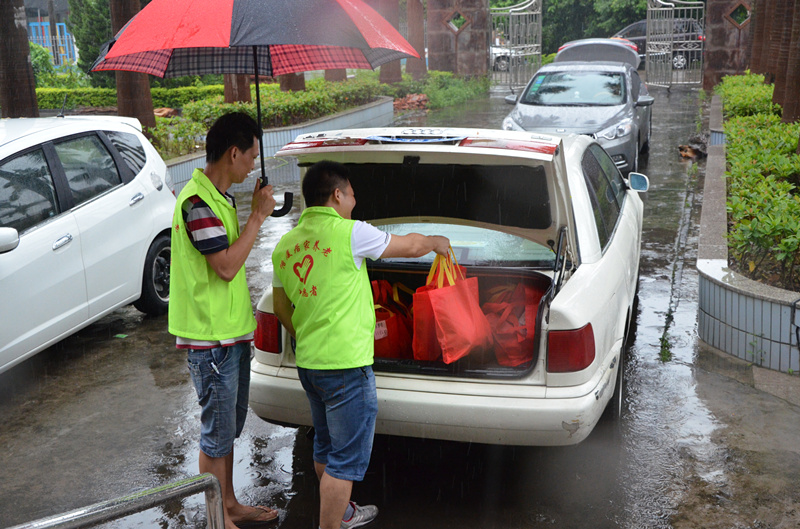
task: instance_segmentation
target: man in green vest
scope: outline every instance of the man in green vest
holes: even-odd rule
[[[206,165],[204,170],[197,169],[178,197],[173,220],[171,248],[172,252],[169,313],[169,332],[177,337],[177,347],[187,351],[188,365],[201,407],[200,473],[211,473],[220,480],[227,529],[236,529],[237,525],[274,520],[279,515],[274,509],[241,505],[236,498],[232,481],[234,439],[239,437],[247,414],[249,393],[251,346],[255,324],[244,264],[253,246],[260,228],[275,207],[272,186],[261,187],[257,180],[252,198],[251,212],[243,230],[239,227],[235,199],[228,191],[232,184],[243,182],[254,167],[254,160],[259,154],[258,140],[262,132],[256,121],[244,113],[230,113],[218,118],[208,132],[206,142]]]
[[[365,525],[375,519],[378,509],[374,506],[360,506],[350,501],[352,482],[362,480],[367,469],[371,453],[377,409],[377,396],[372,369],[376,320],[370,284],[364,258],[419,257],[433,251],[446,256],[450,244],[448,238],[412,233],[404,236],[387,234],[364,222],[351,220],[351,215],[356,202],[346,167],[338,163],[323,160],[309,168],[301,185],[306,206],[296,227],[281,238],[273,254],[273,298],[275,314],[290,334],[296,338],[296,361],[299,377],[309,399],[315,432],[313,460],[320,485],[320,529],[348,529]]]

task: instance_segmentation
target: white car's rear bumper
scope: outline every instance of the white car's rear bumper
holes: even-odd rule
[[[486,384],[476,383],[474,392],[468,391],[470,383],[454,382],[460,393],[436,392],[437,387],[451,385],[445,382],[376,375],[379,409],[376,432],[381,434],[505,445],[552,446],[577,444],[587,437],[596,424],[613,392],[615,369],[603,369],[599,377],[593,378],[594,384],[584,385],[583,395],[572,398],[545,397],[545,388],[530,388],[533,396],[523,396],[524,387],[520,387],[519,396],[501,397],[487,395]],[[309,405],[294,368],[268,366],[253,360],[251,372],[250,405],[257,415],[269,421],[299,425],[311,425]]]

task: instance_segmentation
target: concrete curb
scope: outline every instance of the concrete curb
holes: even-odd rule
[[[699,277],[698,332],[703,348],[717,360],[707,363],[708,355],[699,363],[701,368],[705,362],[728,376],[800,406],[800,350],[796,332],[800,319],[797,303],[800,294],[757,283],[728,269],[726,195],[724,138],[722,123],[722,102],[718,95],[712,98],[710,122],[711,142],[708,151],[699,236],[697,266]]]

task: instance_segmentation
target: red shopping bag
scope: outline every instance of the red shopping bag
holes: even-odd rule
[[[495,342],[495,352],[498,363],[505,366],[518,366],[533,359],[536,314],[538,306],[538,297],[536,291],[531,287],[521,282],[514,287],[508,286],[494,288],[490,292],[491,296],[489,301],[483,304],[482,308],[491,326]]]
[[[410,312],[399,296],[398,289],[406,289],[403,285],[397,284],[393,286],[386,280],[371,281],[375,306],[376,319],[374,353],[377,358],[412,358],[411,339],[412,328]]]
[[[491,327],[480,307],[477,278],[465,278],[464,269],[457,264],[451,248],[448,257],[437,256],[431,268],[425,286],[419,288],[414,295],[414,334],[412,344],[415,360],[437,360],[440,354],[443,361],[448,364],[475,352],[483,353],[491,348],[493,343]]]

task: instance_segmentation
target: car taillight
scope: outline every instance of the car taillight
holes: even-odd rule
[[[272,353],[281,353],[282,349],[282,336],[280,320],[273,314],[260,311],[256,311],[256,315],[257,327],[254,334],[254,344],[259,350]]]
[[[564,331],[550,331],[548,335],[547,362],[547,371],[553,373],[575,372],[586,368],[592,363],[595,357],[595,342],[591,324],[588,324],[580,329]]]
[[[703,41],[707,40],[706,39],[704,35],[699,35],[698,38],[698,40]]]

